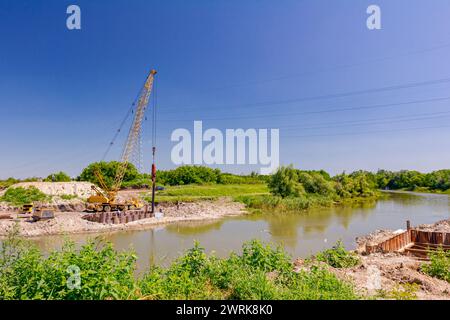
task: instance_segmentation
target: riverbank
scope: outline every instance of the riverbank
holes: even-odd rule
[[[442,195],[446,195],[450,196],[450,189],[449,189],[445,191],[436,190],[432,190],[425,188],[417,188],[413,189],[403,188],[404,189],[386,190],[379,190],[383,192],[397,193],[424,194],[431,194]]]
[[[224,197],[213,200],[206,200],[184,203],[162,203],[157,206],[157,211],[162,211],[164,217],[143,219],[123,224],[105,224],[87,221],[82,217],[87,213],[83,212],[55,212],[55,218],[47,221],[29,222],[24,219],[0,220],[0,238],[6,237],[9,232],[17,225],[19,229],[19,236],[26,237],[36,237],[50,235],[83,234],[94,233],[105,233],[128,230],[140,230],[148,228],[152,226],[184,221],[198,221],[219,219],[223,217],[246,214],[245,206],[240,203],[234,202],[229,198]]]

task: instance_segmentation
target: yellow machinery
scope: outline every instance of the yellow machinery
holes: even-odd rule
[[[134,156],[140,146],[140,138],[142,123],[149,100],[151,92],[153,87],[154,77],[157,72],[155,70],[151,70],[138,97],[136,110],[133,122],[128,135],[127,141],[122,154],[121,161],[115,176],[114,182],[111,188],[107,186],[100,171],[99,170],[93,171],[101,187],[93,186],[92,187],[96,194],[89,197],[86,204],[87,210],[99,212],[119,211],[134,209],[139,209],[143,207],[143,203],[138,199],[134,198],[123,201],[117,201],[117,195],[123,180],[131,156]]]
[[[33,204],[26,204],[24,205],[23,205],[20,211],[20,214],[29,214],[33,213],[33,208],[34,208]]]

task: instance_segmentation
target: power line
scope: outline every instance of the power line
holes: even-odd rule
[[[450,47],[450,43],[445,44],[419,50],[403,53],[403,54],[377,58],[367,60],[356,63],[348,64],[343,64],[326,68],[320,70],[307,72],[297,73],[261,80],[250,81],[227,85],[219,87],[213,88],[208,89],[207,91],[213,91],[241,87],[251,86],[278,81],[295,78],[303,77],[326,72],[349,68],[355,67],[371,63],[375,63],[395,59],[401,57],[409,56],[428,52],[432,51],[439,50]]]
[[[443,78],[441,79],[433,80],[396,85],[382,87],[376,88],[353,91],[331,94],[322,95],[296,98],[283,100],[276,100],[244,104],[234,105],[228,105],[216,106],[216,108],[222,108],[227,109],[237,108],[260,107],[275,105],[292,104],[292,103],[301,102],[321,100],[345,97],[370,93],[375,93],[405,89],[427,86],[446,83],[450,83],[450,78]],[[172,109],[178,113],[182,110],[184,111],[193,110],[204,110],[204,108],[189,107],[183,108],[178,107]],[[164,110],[170,110],[170,108],[164,108]]]
[[[283,138],[299,138],[320,137],[345,136],[354,136],[367,134],[380,133],[394,132],[409,131],[420,130],[429,129],[446,128],[450,128],[450,125],[444,125],[440,126],[430,126],[426,127],[406,128],[402,129],[380,130],[376,130],[363,132],[351,133],[346,133],[324,134],[319,134],[303,135],[283,136]]]
[[[420,114],[408,116],[393,117],[385,118],[371,119],[355,121],[349,121],[337,122],[325,124],[319,124],[318,126],[304,127],[299,127],[295,125],[277,127],[280,129],[288,129],[286,130],[294,129],[298,130],[299,129],[321,129],[339,127],[355,126],[372,125],[391,123],[406,122],[424,120],[428,120],[439,119],[444,118],[450,116],[450,111],[446,111],[444,112],[440,112],[424,114]],[[417,117],[421,115],[429,115],[424,117]]]
[[[312,111],[293,112],[281,114],[279,113],[274,114],[256,115],[248,115],[232,117],[201,118],[201,120],[205,121],[228,120],[252,119],[261,118],[285,117],[286,116],[316,114],[330,113],[348,111],[360,110],[375,109],[384,108],[417,104],[433,102],[445,101],[450,100],[450,97],[441,97],[439,98],[435,98],[418,100],[396,103],[380,104],[365,106],[345,107],[332,109]],[[161,121],[166,121],[170,122],[181,121],[192,121],[192,119],[170,119],[158,120]]]

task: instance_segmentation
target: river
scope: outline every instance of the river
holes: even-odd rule
[[[120,250],[133,248],[139,257],[138,264],[141,270],[154,263],[166,265],[185,250],[192,247],[195,239],[209,252],[214,252],[219,256],[226,256],[232,251],[239,251],[243,242],[256,238],[269,242],[284,245],[287,251],[294,257],[305,257],[318,251],[332,246],[336,241],[341,240],[349,250],[356,247],[355,238],[372,232],[378,229],[397,229],[406,227],[406,220],[410,220],[413,225],[433,223],[439,220],[450,218],[450,197],[446,195],[393,192],[387,192],[385,197],[377,201],[349,206],[317,209],[296,213],[283,213],[271,212],[224,218],[219,220],[199,222],[184,222],[155,227],[147,230],[118,232],[102,236]],[[45,251],[62,246],[65,236],[47,236],[33,240]],[[80,244],[93,237],[92,235],[72,235],[68,237]]]

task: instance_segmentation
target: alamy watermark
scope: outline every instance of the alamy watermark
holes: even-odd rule
[[[171,141],[178,142],[172,149],[171,154],[171,159],[174,164],[179,165],[185,164],[208,165],[236,165],[260,165],[260,174],[270,174],[278,168],[279,164],[279,129],[226,129],[224,134],[221,130],[214,128],[210,128],[203,132],[203,125],[202,121],[194,121],[193,136],[188,129],[182,128],[175,129],[171,135]]]
[[[80,30],[81,28],[81,10],[79,6],[77,5],[69,5],[67,8],[66,13],[70,15],[66,18],[66,25],[69,30]]]
[[[76,289],[77,290],[81,289],[81,272],[80,268],[76,265],[71,265],[67,268],[66,272],[70,274],[71,275],[67,278],[66,283],[68,289],[72,290]]]
[[[379,6],[377,5],[373,5],[373,4],[367,7],[366,13],[370,15],[367,19],[366,21],[366,25],[369,30],[380,30],[381,28],[381,10]]]

